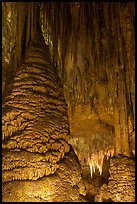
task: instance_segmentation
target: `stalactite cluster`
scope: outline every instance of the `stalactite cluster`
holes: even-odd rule
[[[36,22],[40,20],[39,19],[38,14],[39,16],[38,9],[39,3],[35,2],[22,2],[18,4],[17,2],[5,3],[3,1],[2,6],[3,11],[2,20],[2,41],[3,47],[2,45],[3,63],[2,61],[3,69],[3,92],[6,81],[12,81],[14,77],[16,72],[19,68],[23,60],[23,56],[25,53],[26,46],[29,44],[30,40],[32,40],[35,38],[40,26],[41,25]],[[4,75],[8,75],[7,77]]]
[[[49,35],[53,43],[53,54],[54,62],[59,68],[61,63],[60,75],[64,83],[64,89],[68,104],[73,114],[79,105],[85,106],[90,103],[91,109],[91,113],[94,112],[100,120],[107,122],[114,126],[116,143],[115,154],[132,155],[134,147],[131,147],[129,136],[134,129],[134,121],[135,111],[134,107],[135,101],[135,94],[134,85],[135,81],[134,76],[134,22],[135,12],[133,3],[91,3],[75,2],[73,3],[48,3],[43,5],[44,15],[46,15],[46,21],[43,25],[43,28],[47,26],[50,31]]]

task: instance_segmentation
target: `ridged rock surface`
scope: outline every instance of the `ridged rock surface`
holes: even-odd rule
[[[35,181],[15,181],[3,183],[3,202],[35,202],[70,202],[75,201],[84,202],[84,195],[86,194],[85,189],[85,187],[81,180],[81,173],[79,163],[72,148],[71,148],[69,153],[65,155],[63,160],[59,163],[59,168],[54,175],[50,175],[39,179],[34,182]]]
[[[15,179],[31,179],[35,180],[45,174],[48,175],[54,173],[58,166],[57,163],[63,157],[65,153],[69,151],[67,140],[69,132],[69,128],[66,105],[61,86],[57,80],[58,80],[48,52],[48,48],[43,42],[42,44],[35,42],[31,44],[26,53],[24,62],[20,69],[17,73],[14,81],[11,86],[12,88],[10,95],[6,96],[3,107],[2,127],[3,135],[3,182]]]
[[[81,170],[76,156],[72,150],[73,153],[69,152],[71,146],[68,144],[69,128],[66,103],[63,94],[62,86],[59,81],[59,78],[56,73],[57,73],[50,59],[48,48],[42,39],[38,38],[30,44],[25,54],[25,58],[23,63],[16,75],[14,82],[7,87],[7,93],[8,93],[3,102],[2,133],[3,138],[2,177],[3,183],[5,183],[3,189],[3,201],[34,201],[34,199],[31,200],[28,194],[32,191],[39,197],[44,200],[54,200],[54,201],[61,200],[70,201],[78,199],[78,190],[72,191],[74,184],[75,186],[79,183],[81,176]],[[58,194],[63,191],[68,194],[67,183],[70,183],[68,188],[70,192],[67,196],[61,199]],[[46,192],[47,197],[43,197],[43,193],[39,196],[37,184],[40,185],[40,191],[42,192]],[[46,185],[49,192],[50,187],[53,195],[52,199],[50,197],[46,191]],[[52,177],[44,177],[55,173],[59,167],[60,171]],[[62,160],[67,152],[68,154],[66,161]],[[40,178],[43,180],[38,180]]]
[[[108,186],[104,184],[101,188],[101,198],[102,196],[105,199],[111,198],[114,202],[135,202],[135,162],[133,158],[123,157],[116,157],[118,158],[113,157],[110,161],[110,176]]]

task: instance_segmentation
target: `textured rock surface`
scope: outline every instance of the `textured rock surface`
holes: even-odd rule
[[[81,201],[79,194],[85,194],[84,190],[84,186],[81,181],[81,172],[79,162],[74,152],[68,143],[69,131],[69,126],[67,113],[67,109],[61,85],[58,77],[50,59],[48,48],[40,38],[32,42],[26,52],[24,62],[20,69],[17,73],[13,83],[7,87],[8,93],[5,97],[3,103],[3,109],[2,126],[3,134],[2,169],[3,191],[3,201],[51,201]],[[53,174],[53,176],[47,176]]]
[[[15,179],[33,179],[35,180],[44,175],[48,175],[55,172],[58,166],[57,163],[62,157],[63,159],[65,153],[69,151],[69,147],[67,142],[69,133],[69,128],[66,105],[61,85],[59,82],[53,66],[48,52],[48,47],[41,42],[40,45],[40,38],[38,43],[38,41],[32,43],[26,52],[25,60],[19,71],[16,75],[14,82],[8,86],[12,89],[9,95],[6,96],[3,105],[2,129],[3,135],[3,182]]]
[[[84,202],[85,200],[81,197],[84,197],[86,193],[84,184],[81,181],[81,172],[78,160],[72,148],[70,148],[70,150],[59,163],[59,168],[54,175],[50,175],[39,179],[34,182],[35,181],[14,181],[6,183],[3,183],[3,202],[40,202],[66,202],[79,201]]]
[[[17,35],[16,49],[15,57],[19,58],[17,50],[20,54],[22,44],[28,42],[28,35],[33,39],[34,29],[32,25],[36,21],[35,11],[33,13],[33,7],[40,7],[41,26],[45,40],[49,45],[52,52],[53,61],[57,68],[64,86],[63,88],[69,109],[69,117],[71,124],[71,129],[74,139],[79,135],[75,135],[79,130],[77,123],[83,128],[84,127],[81,115],[85,116],[84,123],[88,123],[92,118],[97,121],[94,129],[98,128],[98,122],[106,123],[114,129],[115,132],[112,136],[108,130],[110,141],[113,141],[111,147],[115,141],[116,150],[116,154],[131,155],[135,155],[134,139],[135,123],[135,80],[134,76],[135,42],[134,21],[135,15],[134,2],[120,3],[97,3],[87,2],[59,3],[53,2],[37,4],[33,3],[12,4],[3,2],[3,42],[3,60],[7,55],[7,51],[13,54],[11,50],[15,41],[15,32]],[[90,138],[92,134],[92,128],[89,123],[86,128],[90,131],[84,131],[82,137]],[[105,127],[100,131],[104,134],[103,143],[103,147],[99,146],[103,151],[104,146],[108,146]],[[6,68],[3,63],[3,69],[8,70],[10,75],[16,70],[16,66],[12,69]],[[22,42],[23,32],[26,25],[26,42]],[[7,36],[7,29],[12,37],[5,40],[5,36]],[[83,109],[82,114],[77,114],[79,111],[79,104]],[[98,151],[98,144],[92,145]],[[89,154],[92,153],[93,148],[89,148]],[[73,119],[73,115],[77,116],[78,120]],[[3,88],[5,83],[5,77],[3,77]],[[24,12],[19,12],[22,7]],[[26,17],[26,11],[28,11],[28,16]],[[102,140],[102,135],[100,134],[100,140]],[[79,133],[82,134],[82,128]],[[16,18],[17,12],[19,16]],[[28,22],[32,19],[32,23]],[[82,148],[80,151],[83,152]]]
[[[49,2],[43,3],[31,2],[14,3],[6,2],[2,2],[2,87],[4,95],[7,89],[7,82],[13,78],[14,74],[19,67],[15,65],[19,63],[24,49],[30,39],[33,39],[36,31],[41,26],[45,42],[49,45],[51,59],[57,69],[63,85],[63,89],[68,106],[68,112],[70,124],[71,138],[69,141],[73,146],[78,157],[82,165],[89,165],[92,175],[96,167],[102,173],[102,165],[105,155],[108,157],[115,155],[125,155],[131,157],[135,157],[135,6],[134,2],[121,2],[117,3],[113,2]],[[53,117],[60,114],[64,108],[64,102],[58,103],[58,91],[60,86],[56,85],[56,89],[52,89],[52,93],[43,98],[36,97],[39,103],[35,104],[35,97],[31,99],[32,112],[26,114],[20,112],[23,105],[28,113],[29,109],[28,106],[20,103],[20,111],[11,111],[3,117],[4,124],[3,145],[10,160],[9,165],[4,166],[9,170],[4,170],[7,174],[7,179],[13,179],[15,172],[10,173],[14,167],[10,148],[16,146],[16,151],[20,148],[26,148],[32,153],[33,161],[44,162],[47,169],[46,176],[58,168],[57,163],[63,155],[59,154],[66,146],[66,153],[68,147],[66,144],[67,131],[61,133],[61,140],[55,141],[56,136],[60,137],[60,128],[51,122]],[[23,82],[24,76],[26,79],[26,73],[31,72],[35,73],[35,82],[36,86],[32,91],[44,93],[44,90],[51,90],[50,84],[55,83],[56,74],[54,75],[49,64],[42,61],[38,56],[43,51],[36,47],[32,57],[28,50],[24,68],[20,73],[15,84],[20,89],[15,89],[10,97],[14,99],[14,106],[17,100],[15,96],[18,91],[27,86],[31,89],[32,83],[26,81],[22,88],[19,87]],[[22,159],[22,153],[26,154],[28,159],[22,162],[28,173],[29,167],[33,173],[33,169],[38,170],[39,174],[30,173],[29,178],[37,179],[37,177],[43,175],[43,169],[39,169],[35,162],[31,162],[29,153],[22,150],[18,154]],[[45,113],[49,115],[53,112],[50,122],[46,120],[41,124],[34,116],[34,113],[38,114],[45,106],[49,111]],[[16,133],[26,134],[26,128],[32,136],[31,127],[28,127],[28,121],[36,121],[32,125],[37,135],[33,135],[32,143],[27,141],[31,136],[27,134],[20,144],[19,137]],[[43,124],[50,124],[50,129],[43,129]],[[16,159],[16,165],[19,165],[18,158],[15,151],[13,154]],[[52,150],[52,158],[46,149],[50,147]],[[95,200],[101,201],[101,195],[96,195]],[[39,135],[39,129],[43,131],[44,138]],[[45,67],[49,77],[43,75]],[[45,151],[45,158],[38,155]],[[50,103],[46,104],[42,102],[50,99]],[[55,103],[60,111],[57,115]],[[46,78],[46,88],[44,84],[43,76]],[[7,159],[5,154],[3,158],[4,163]],[[49,140],[49,135],[53,136],[53,140]],[[25,98],[21,94],[18,99]],[[35,66],[39,61],[39,68]],[[53,95],[57,97],[53,102]],[[9,99],[7,104],[12,105]],[[36,63],[30,63],[36,59]],[[55,129],[55,135],[51,133]],[[40,7],[40,18],[38,11]],[[52,149],[59,149],[57,152]],[[39,116],[43,119],[43,114]],[[22,78],[22,82],[18,81]],[[6,175],[2,177],[6,179]],[[28,68],[26,72],[25,67]]]
[[[64,85],[64,92],[68,106],[70,123],[72,136],[74,140],[73,145],[77,139],[78,153],[81,160],[88,159],[87,153],[92,156],[92,154],[97,154],[102,150],[104,154],[114,150],[114,155],[123,154],[121,155],[131,156],[135,155],[135,149],[134,134],[131,133],[135,131],[135,71],[135,26],[134,22],[135,16],[135,8],[134,3],[128,2],[127,3],[121,2],[117,3],[113,2],[79,2],[67,3],[64,4],[60,3],[42,3],[41,13],[43,33],[45,40],[49,39],[49,43],[52,44],[54,62],[57,66]]]
[[[121,157],[115,158],[115,157],[110,160],[110,176],[108,184],[108,187],[107,185],[103,185],[101,188],[101,192],[100,196],[104,198],[105,199],[111,198],[114,202],[135,202],[135,160],[132,158],[125,157]]]

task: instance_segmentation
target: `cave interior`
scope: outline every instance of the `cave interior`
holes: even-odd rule
[[[10,91],[7,87],[14,79],[24,59],[26,48],[32,40],[36,37],[37,33],[42,33],[45,42],[48,46],[51,59],[60,80],[67,106],[67,110],[70,132],[68,141],[72,146],[81,166],[82,178],[86,188],[86,192],[84,198],[86,202],[133,202],[135,199],[135,4],[131,2],[34,2],[2,2],[2,103],[4,103],[4,98]]]

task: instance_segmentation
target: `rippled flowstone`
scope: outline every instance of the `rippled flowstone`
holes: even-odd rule
[[[101,193],[103,198],[106,199],[110,198],[111,199],[115,202],[134,202],[135,200],[135,163],[134,158],[124,157],[113,157],[110,161],[110,176],[108,186],[105,183],[101,188]]]

